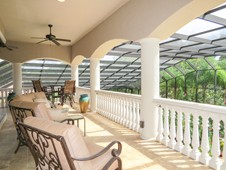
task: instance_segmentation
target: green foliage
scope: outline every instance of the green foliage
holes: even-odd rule
[[[202,103],[212,104],[219,105],[224,105],[224,96],[226,92],[226,58],[222,57],[218,61],[213,57],[207,57],[205,58],[192,59],[185,61],[181,62],[175,66],[168,68],[167,67],[167,71],[161,71],[161,75],[160,94],[163,97],[176,99],[180,100],[191,101]]]

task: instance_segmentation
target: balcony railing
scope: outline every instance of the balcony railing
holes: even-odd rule
[[[139,132],[140,112],[140,95],[134,95],[116,92],[105,91],[103,90],[98,90],[97,92],[96,90],[97,98],[97,112],[111,120],[116,122],[126,127],[135,131]]]
[[[5,108],[8,107],[7,98],[9,93],[13,92],[13,88],[0,88],[0,106],[1,108]],[[22,90],[22,94],[24,94],[28,93],[33,92],[33,88],[23,88]]]
[[[158,109],[159,120],[158,123],[158,135],[156,140],[175,150],[215,169],[226,169],[226,161],[224,164],[223,158],[226,157],[226,150],[223,145],[226,140],[224,125],[226,122],[226,108],[224,107],[198,103],[159,98],[154,100]],[[120,124],[138,132],[139,132],[140,110],[140,106],[141,96],[100,90],[96,91],[97,97],[97,112],[106,117]]]
[[[222,158],[226,158],[226,150],[223,146],[225,140],[226,142],[225,128],[224,128],[226,120],[226,108],[221,106],[217,106],[205,104],[167,99],[161,99],[154,99],[159,108],[158,135],[157,140],[167,146],[202,163],[210,166],[215,169],[226,169],[226,161],[224,164]]]

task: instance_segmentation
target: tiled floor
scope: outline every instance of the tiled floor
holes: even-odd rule
[[[123,146],[123,150],[121,156],[124,170],[205,170],[209,169],[209,168],[187,157],[164,146],[159,143],[153,141],[143,140],[139,139],[139,134],[121,126],[95,113],[87,112],[89,113],[84,114],[86,118],[87,122],[87,134],[86,138],[95,142],[100,145],[106,146],[109,142],[113,140],[117,140],[121,141]],[[21,147],[17,153],[18,154],[14,154],[14,151],[17,145],[16,134],[15,129],[12,122],[11,115],[8,114],[7,120],[0,131],[0,170],[35,170],[33,159],[29,151],[26,147]],[[81,130],[84,125],[80,124]]]

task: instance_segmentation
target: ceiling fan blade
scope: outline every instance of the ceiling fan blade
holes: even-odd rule
[[[46,39],[43,37],[31,37],[31,39]]]
[[[10,51],[14,50],[6,46],[6,48]]]
[[[55,40],[50,40],[58,46],[62,45],[61,44]]]
[[[44,39],[44,40],[38,42],[35,44],[39,44],[43,42],[48,41],[48,39]]]
[[[54,40],[60,41],[71,42],[71,40],[65,39],[57,38]]]

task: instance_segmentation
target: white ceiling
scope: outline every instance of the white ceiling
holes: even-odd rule
[[[5,31],[5,35],[6,40],[35,43],[39,41],[35,39],[31,39],[31,37],[45,37],[45,35],[49,33],[48,23],[53,25],[52,33],[58,38],[70,39],[73,42],[67,43],[59,42],[63,45],[71,45],[77,41],[108,17],[127,2],[130,0],[66,0],[66,2],[59,2],[56,0],[0,0],[0,20],[4,27]]]

